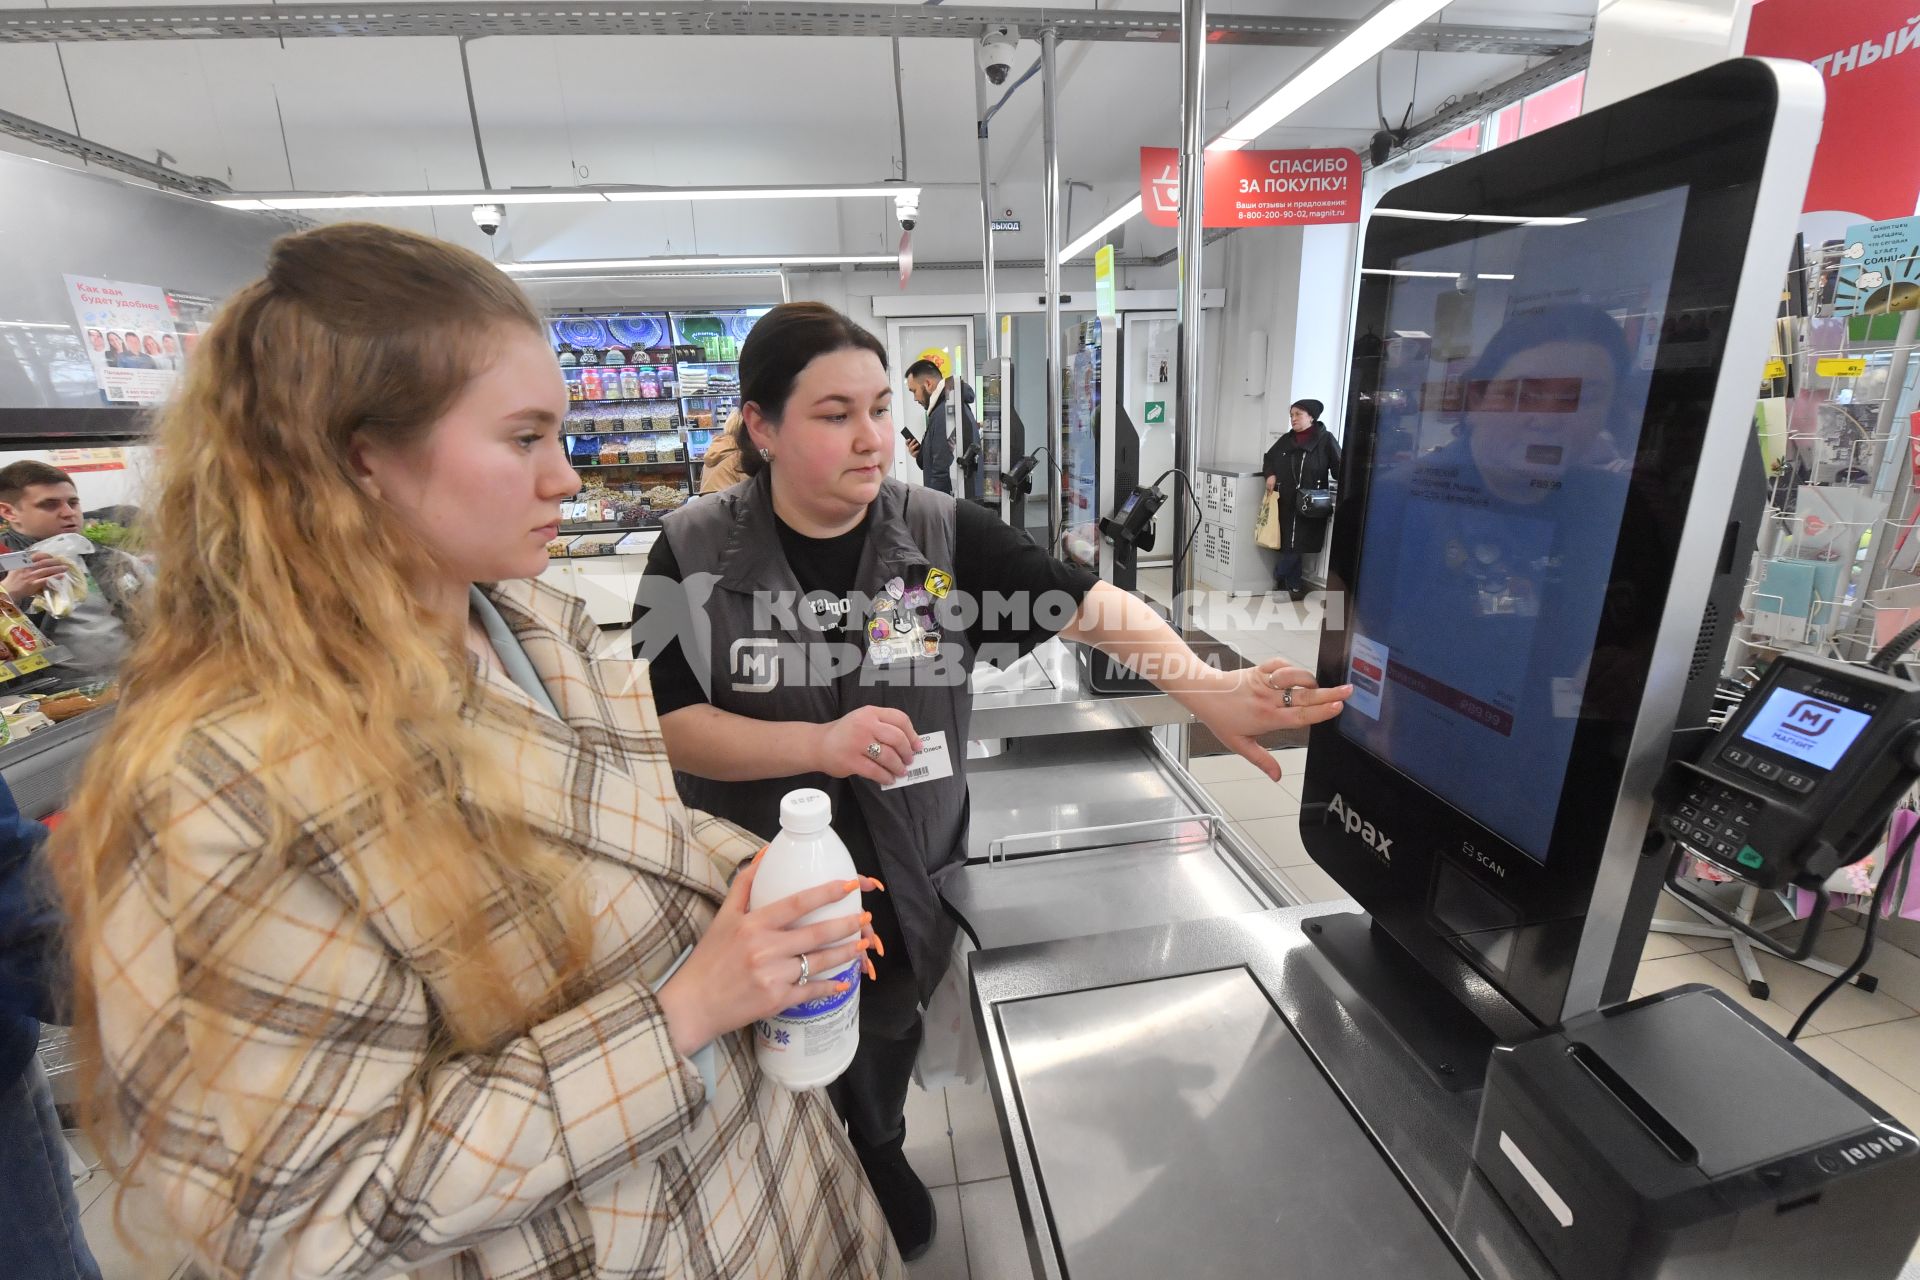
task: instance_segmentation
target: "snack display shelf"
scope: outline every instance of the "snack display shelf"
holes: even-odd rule
[[[610,435],[632,436],[636,435],[653,436],[678,436],[682,433],[676,428],[639,428],[610,426],[602,430],[571,430],[562,432],[562,436],[571,438]]]
[[[587,463],[583,462],[569,463],[575,471],[594,469],[622,469],[671,467],[678,468],[686,465],[686,459],[671,459],[667,460],[652,460],[641,462]]]
[[[25,658],[0,661],[0,697],[14,690],[13,682],[18,679],[31,676],[62,664],[68,656],[68,651],[57,645],[49,645],[37,653]]]

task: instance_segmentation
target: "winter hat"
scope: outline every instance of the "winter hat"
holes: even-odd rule
[[[1312,421],[1320,421],[1324,408],[1323,403],[1317,400],[1309,399],[1302,399],[1294,402],[1289,408],[1297,408],[1306,412]]]

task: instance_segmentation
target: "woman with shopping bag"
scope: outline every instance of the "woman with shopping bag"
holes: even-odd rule
[[[1332,513],[1331,490],[1340,468],[1340,446],[1320,418],[1324,406],[1317,400],[1301,399],[1290,407],[1290,428],[1267,451],[1262,461],[1267,493],[1262,505],[1275,513],[1270,517],[1263,509],[1262,526],[1272,521],[1271,531],[1255,529],[1258,544],[1280,551],[1275,566],[1275,590],[1285,590],[1294,601],[1305,596],[1304,556],[1322,551]]]

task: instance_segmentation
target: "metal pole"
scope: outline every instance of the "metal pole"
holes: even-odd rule
[[[986,347],[989,369],[1000,354],[995,294],[992,216],[989,177],[989,129],[985,96],[984,77],[976,70],[973,76],[976,109],[980,196],[983,242],[984,301],[986,328]]]
[[[1194,477],[1193,445],[1202,410],[1202,254],[1204,238],[1203,173],[1205,138],[1205,68],[1207,0],[1183,0],[1181,34],[1182,62],[1182,152],[1180,166],[1177,275],[1180,352],[1176,384],[1175,468],[1191,495]],[[1174,493],[1174,540],[1171,584],[1177,627],[1188,623],[1186,599],[1190,582],[1191,504]]]
[[[1046,355],[1044,363],[1047,416],[1043,438],[1048,448],[1048,524],[1050,553],[1059,553],[1061,537],[1061,509],[1059,449],[1062,417],[1062,333],[1060,307],[1061,273],[1059,258],[1062,235],[1059,219],[1060,184],[1056,129],[1055,31],[1049,28],[1041,33],[1042,66],[1044,186],[1043,197],[1043,253],[1046,306]]]

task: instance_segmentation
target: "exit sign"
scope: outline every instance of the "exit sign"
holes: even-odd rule
[[[1017,219],[992,219],[990,229],[994,232],[1017,232],[1021,230],[1021,222]]]

